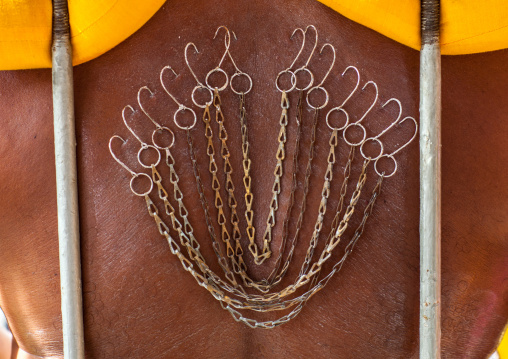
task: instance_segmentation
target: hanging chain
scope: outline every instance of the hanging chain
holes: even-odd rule
[[[272,240],[272,231],[275,224],[275,215],[278,209],[278,196],[281,190],[281,179],[283,172],[283,163],[285,156],[285,144],[287,139],[286,128],[288,124],[288,118],[289,100],[286,92],[282,91],[281,104],[282,111],[280,119],[280,129],[278,137],[278,143],[279,143],[276,155],[277,163],[274,172],[275,179],[272,188],[272,198],[270,202],[268,218],[266,224],[266,228],[263,237],[263,247],[262,254],[258,256],[258,249],[255,243],[250,243],[249,248],[254,255],[255,263],[259,265],[271,256],[270,244]]]
[[[287,239],[289,235],[289,224],[294,204],[295,194],[297,187],[297,177],[299,170],[299,165],[300,143],[302,132],[303,110],[304,91],[299,91],[299,97],[297,105],[297,115],[296,119],[297,127],[297,132],[295,142],[295,153],[293,159],[293,163],[292,184],[290,194],[290,201],[283,224],[282,239],[278,251],[279,253],[275,263],[274,268],[268,277],[267,281],[272,288],[280,277],[280,280],[285,275],[285,271],[280,273],[274,277],[275,274],[279,271],[286,245]]]

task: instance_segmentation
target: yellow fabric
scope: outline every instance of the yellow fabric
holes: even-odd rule
[[[482,1],[474,0],[441,0],[441,53],[447,55],[456,55],[491,51],[508,48],[508,0],[486,0]],[[420,49],[420,0],[318,0],[348,18],[399,42],[415,49]]]
[[[500,356],[500,359],[508,359],[508,330],[506,330],[503,338],[498,348],[498,352]]]
[[[118,44],[140,28],[163,4],[164,0],[69,0],[71,31],[74,53],[74,64],[78,64],[97,57]],[[51,67],[51,0],[0,0],[0,70]],[[508,47],[508,1],[504,0],[442,0],[441,39],[442,53],[452,55],[491,51]],[[420,0],[318,0],[354,21],[364,25],[414,49],[420,49]]]
[[[124,40],[136,31],[151,18],[162,5],[165,0],[69,0],[69,11],[73,49],[73,63],[76,65],[97,57],[109,50]],[[51,67],[51,44],[52,4],[50,0],[0,0],[0,70]]]

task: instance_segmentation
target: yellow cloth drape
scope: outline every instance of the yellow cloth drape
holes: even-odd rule
[[[118,44],[140,28],[160,7],[165,0],[69,0],[69,7],[72,39],[74,51],[74,64],[79,64],[97,57]],[[51,43],[51,0],[0,0],[0,70],[51,67],[50,49]],[[497,50],[508,47],[508,0],[461,0],[442,0],[441,39],[442,53],[453,55]],[[364,25],[414,49],[419,49],[420,45],[419,16],[420,0],[318,0],[354,21]]]
[[[165,0],[69,0],[69,11],[73,49],[73,61],[75,65],[85,62],[97,57],[106,52],[124,40],[136,31],[149,20],[162,5]],[[51,44],[52,4],[50,0],[0,0],[0,70],[35,68],[51,67]]]
[[[508,48],[508,0],[486,0],[482,1],[472,0],[441,0],[441,52],[445,55],[456,55],[491,51]],[[318,0],[348,18],[399,42],[415,49],[420,49],[420,0]]]

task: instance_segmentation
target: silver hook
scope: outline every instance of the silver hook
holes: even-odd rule
[[[290,92],[295,89],[296,85],[296,77],[295,72],[291,71],[291,69],[294,65],[301,54],[304,48],[305,44],[305,39],[306,35],[304,30],[300,28],[296,28],[293,32],[290,38],[292,40],[297,31],[301,31],[303,36],[303,39],[302,44],[298,53],[293,61],[289,67],[285,69],[278,73],[278,74],[275,81],[276,88],[281,92],[286,92],[286,93]],[[287,73],[289,73],[291,77],[291,86],[290,88],[286,90],[282,90],[279,86],[279,85],[278,81],[281,76]],[[311,76],[313,76],[312,73]]]
[[[365,159],[374,160],[376,160],[383,155],[384,149],[383,143],[378,139],[394,126],[397,124],[400,119],[402,112],[402,106],[399,100],[395,98],[391,98],[386,102],[382,106],[383,109],[389,102],[395,101],[398,105],[399,109],[399,113],[396,119],[387,127],[376,136],[367,138],[362,144],[360,147],[360,151],[362,155]],[[363,147],[368,141],[372,141],[377,142],[380,148],[380,150],[379,155],[373,158],[365,155],[363,151]]]
[[[109,143],[109,150],[112,156],[120,165],[134,176],[137,174],[132,170],[123,162],[115,155],[112,149],[112,142],[114,138],[119,138],[122,142],[124,145],[126,142],[123,138],[118,135],[115,135],[111,137]]]
[[[174,144],[175,140],[175,137],[173,131],[167,127],[160,124],[151,117],[144,108],[141,102],[140,95],[142,91],[143,90],[147,90],[150,94],[152,96],[155,94],[146,86],[144,86],[138,90],[138,95],[137,97],[139,106],[143,112],[151,121],[156,127],[156,128],[152,133],[152,144],[159,149],[167,149],[171,148]],[[172,137],[172,140],[169,146],[163,147],[156,144],[155,138],[155,134],[158,132],[163,132],[161,131],[166,131],[170,133]]]
[[[355,122],[355,124],[359,124],[360,122],[364,120],[364,119],[370,111],[371,111],[378,99],[378,87],[376,83],[372,81],[369,81],[363,86],[362,91],[370,84],[371,84],[375,87],[376,93],[375,99],[374,100],[370,107],[368,109],[359,120]]]
[[[310,62],[311,59],[314,54],[317,47],[318,41],[318,32],[315,26],[313,25],[308,25],[305,30],[305,35],[309,29],[310,28],[314,29],[315,33],[315,43],[311,53],[308,58],[305,64],[302,68],[306,68]]]
[[[362,90],[366,90],[364,89],[370,84],[371,84],[375,87],[376,91],[376,95],[374,100],[370,107],[367,110],[360,119],[355,122],[352,123],[345,127],[343,133],[343,137],[346,143],[351,146],[357,146],[363,144],[366,138],[366,130],[364,126],[361,123],[370,111],[371,111],[378,99],[378,88],[376,83],[372,81],[368,81],[363,87]],[[363,134],[362,136],[362,140],[358,142],[352,142],[348,140],[346,134],[347,130],[354,126],[355,127],[359,127],[361,130]]]
[[[320,83],[316,86],[313,87],[307,92],[306,99],[309,106],[310,107],[316,110],[324,108],[328,103],[329,99],[329,95],[327,90],[323,87],[322,86],[324,82],[331,72],[336,60],[336,53],[335,48],[330,44],[328,43],[324,45],[323,46],[320,51],[320,55],[322,54],[323,50],[326,46],[330,46],[332,50],[333,54],[333,59],[332,63],[327,72]],[[310,103],[309,96],[314,90],[318,90],[319,89],[324,92],[325,96],[325,100],[323,104],[319,106],[314,106]]]
[[[138,91],[137,97],[138,103],[139,106],[142,111],[151,121],[157,128],[158,129],[162,128],[162,126],[151,117],[144,108],[142,104],[141,103],[140,95],[143,90],[147,90],[150,94],[151,98],[154,94],[147,86],[142,86]]]
[[[151,168],[153,166],[151,165],[156,166],[160,163],[161,155],[157,148],[151,145],[149,145],[143,141],[137,136],[133,130],[127,123],[125,116],[125,111],[128,107],[135,114],[135,110],[130,105],[126,105],[122,111],[122,117],[125,125],[137,140],[140,142],[141,146],[137,154],[138,160],[138,161],[143,167],[147,168]],[[157,152],[158,156],[158,160],[153,164],[144,164],[142,160],[141,159],[141,153],[145,150],[150,149],[148,148],[152,148]]]
[[[374,167],[377,174],[386,178],[393,176],[396,172],[398,168],[398,164],[394,157],[394,155],[410,144],[413,141],[417,134],[418,130],[418,125],[416,121],[413,117],[409,116],[407,116],[398,123],[398,124],[402,124],[404,122],[408,119],[411,119],[415,125],[415,131],[413,135],[404,145],[400,147],[396,150],[389,154],[384,154],[375,160]],[[394,163],[394,168],[393,170],[390,174],[386,175],[385,172],[380,173],[380,172],[377,167],[377,166],[379,159],[383,158],[384,157],[391,159]]]
[[[125,115],[125,111],[128,107],[134,114],[135,112],[135,111],[132,106],[128,105],[123,108],[122,113],[123,122],[127,128],[132,134],[140,143],[142,147],[143,148],[149,146],[144,142],[142,141],[140,137],[138,137],[132,128],[128,125]]]
[[[236,63],[233,58],[229,49],[229,47],[226,48],[226,49],[228,56],[232,63],[235,69],[235,73],[231,76],[230,81],[230,87],[233,92],[238,95],[243,95],[247,94],[251,91],[253,84],[252,78],[246,73],[240,70],[236,64]],[[236,76],[244,76],[248,79],[249,83],[249,87],[248,87],[247,91],[238,91],[234,88],[233,83],[234,78],[238,77]],[[236,41],[236,36],[234,32],[233,33],[233,34]]]
[[[222,91],[228,86],[229,80],[227,73],[221,68],[221,66],[227,54],[228,54],[231,41],[231,37],[229,29],[226,26],[222,25],[217,28],[217,29],[213,38],[214,39],[216,38],[218,33],[221,28],[224,28],[226,32],[225,37],[225,50],[218,65],[207,73],[205,80],[206,85],[211,89],[217,88],[218,91]],[[209,84],[209,80],[210,76],[218,71],[223,74],[225,78],[225,82],[224,85],[218,88],[214,87]],[[235,36],[236,39],[236,35]]]
[[[316,35],[315,40],[314,46],[307,60],[303,66],[299,68],[294,71],[295,77],[300,71],[304,71],[308,73],[310,76],[310,80],[308,84],[304,87],[302,88],[295,86],[296,90],[303,91],[307,90],[312,87],[312,86],[314,82],[314,76],[312,72],[308,69],[308,65],[310,61],[313,56],[317,46],[318,40],[318,34],[317,30],[314,25],[308,25],[305,30],[304,33],[304,42],[302,46],[302,51],[305,44],[306,36],[306,34],[310,28],[314,29]]]
[[[296,28],[293,32],[290,38],[290,40],[293,40],[293,38],[297,31],[301,31],[303,36],[303,41],[298,53],[295,58],[291,64],[287,69],[288,70],[290,70],[294,65],[301,54],[304,48],[305,44],[306,33],[303,29],[299,28]]]
[[[168,90],[165,85],[163,79],[163,74],[165,70],[169,69],[176,75],[174,76],[178,76],[171,66],[167,65],[161,70],[160,75],[160,80],[161,84],[165,91],[170,97],[178,106],[178,110],[176,111],[174,115],[174,119],[175,125],[181,129],[185,130],[189,130],[193,128],[195,126],[197,119],[195,112],[190,108],[186,106],[179,102],[178,101]],[[183,112],[185,111],[189,111],[192,113],[193,117],[193,122],[191,125],[187,126],[183,126],[179,124],[177,119],[177,115],[179,112]]]
[[[130,188],[132,192],[136,195],[141,197],[147,195],[152,191],[153,187],[153,182],[150,176],[144,173],[137,173],[132,170],[115,155],[112,149],[112,142],[114,138],[119,138],[125,145],[126,141],[123,138],[117,135],[115,135],[110,138],[109,145],[109,150],[112,156],[115,160],[118,163],[132,175],[132,177],[130,181]],[[148,178],[150,182],[150,188],[145,192],[137,192],[135,191],[133,186],[133,182],[136,178],[142,176],[144,176]]]
[[[351,69],[355,71],[357,75],[357,81],[355,86],[351,93],[348,96],[340,105],[331,109],[327,114],[326,118],[326,122],[328,126],[332,131],[336,130],[337,131],[343,130],[349,123],[349,116],[347,112],[342,108],[353,95],[357,90],[359,86],[360,82],[360,75],[358,69],[354,66],[349,66],[343,71],[342,76],[343,77],[349,69]],[[341,127],[334,127],[330,125],[329,115],[334,111],[339,111],[344,113],[346,117],[346,121],[345,124]]]
[[[397,124],[400,125],[408,119],[411,119],[415,125],[415,131],[413,135],[405,144],[394,151],[390,154],[392,156],[396,154],[409,145],[415,138],[418,132],[418,125],[416,121],[413,117],[409,116],[408,116],[404,118]]]
[[[199,53],[198,49],[194,43],[191,42],[186,45],[184,53],[185,61],[188,68],[195,80],[196,80],[197,84],[192,91],[191,96],[193,102],[196,106],[201,108],[205,108],[211,104],[213,100],[213,93],[210,88],[201,83],[196,75],[192,69],[189,62],[188,57],[187,51],[190,46],[193,46],[196,53]],[[195,94],[198,89],[205,89],[209,92],[210,96],[210,101],[206,102],[205,105],[199,105],[195,99]]]

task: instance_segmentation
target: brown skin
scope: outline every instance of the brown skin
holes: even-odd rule
[[[375,134],[392,121],[397,112],[393,103],[382,110],[380,105],[393,96],[401,100],[404,115],[418,116],[418,79],[419,53],[354,23],[315,1],[225,1],[220,2],[196,1],[168,2],[141,30],[102,57],[74,68],[75,86],[86,352],[88,358],[161,358],[165,357],[250,358],[312,357],[317,358],[418,358],[419,258],[418,223],[418,147],[416,141],[398,155],[399,173],[384,182],[383,190],[362,237],[340,273],[312,299],[296,319],[273,330],[254,330],[238,323],[182,269],[148,215],[143,199],[133,196],[128,187],[129,174],[112,159],[106,146],[114,133],[130,140],[123,148],[116,142],[115,152],[138,172],[134,154],[140,146],[122,124],[121,111],[126,104],[136,105],[136,91],[145,84],[157,93],[151,100],[146,93],[142,101],[153,116],[174,130],[177,137],[174,153],[192,223],[207,261],[215,264],[189,162],[184,132],[175,127],[171,119],[176,108],[157,82],[160,69],[170,63],[180,75],[175,81],[169,74],[165,82],[178,99],[190,105],[189,92],[195,84],[182,59],[186,43],[194,40],[201,54],[190,53],[191,62],[200,79],[217,64],[223,50],[223,41],[212,37],[217,25],[227,24],[239,38],[230,49],[238,65],[254,78],[254,88],[247,104],[254,181],[256,221],[260,241],[272,184],[280,96],[272,84],[277,73],[291,64],[301,40],[288,40],[294,27],[315,24],[320,32],[320,43],[331,42],[337,49],[337,63],[325,85],[331,92],[330,104],[321,115],[308,209],[301,236],[302,245],[310,238],[319,200],[329,135],[323,115],[346,97],[355,82],[351,73],[341,80],[340,73],[351,63],[359,67],[363,84],[370,79],[378,82],[381,98],[365,121],[370,134]],[[508,317],[508,222],[508,167],[507,140],[508,50],[491,53],[443,58],[443,333],[443,358],[483,358],[493,351]],[[26,352],[43,357],[62,356],[50,70],[2,72],[0,157],[3,165],[0,174],[0,300],[19,345]],[[231,147],[239,149],[238,99],[229,90],[222,95]],[[365,89],[345,107],[354,119],[360,117],[373,99],[372,89]],[[199,112],[198,123],[193,132],[205,186],[210,187]],[[404,125],[383,139],[391,150],[411,136],[412,127]],[[130,122],[140,136],[147,142],[153,127],[139,110]],[[312,59],[310,67],[320,80],[332,60],[328,51]],[[294,115],[291,111],[285,171],[290,174],[295,134]],[[372,170],[352,225],[354,229],[375,182]],[[240,157],[236,150],[233,154],[237,198],[242,198]],[[305,110],[303,145],[308,148],[312,111]],[[290,177],[282,181],[281,214],[287,209]],[[259,278],[270,271],[254,265],[247,254],[251,274]],[[347,148],[341,139],[338,178],[345,163]],[[283,216],[279,215],[273,245],[278,246]],[[334,184],[330,208],[335,208],[340,184]],[[301,263],[306,248],[300,248],[294,262]],[[299,168],[304,169],[308,150],[303,150]],[[297,274],[297,264],[288,274],[287,285]],[[274,319],[273,314],[256,314],[258,320]],[[357,157],[354,174],[356,180],[360,163]],[[294,109],[297,97],[294,92],[290,97]],[[302,174],[297,199],[301,199]],[[233,74],[230,62],[224,66]],[[241,200],[238,211],[245,211]]]

